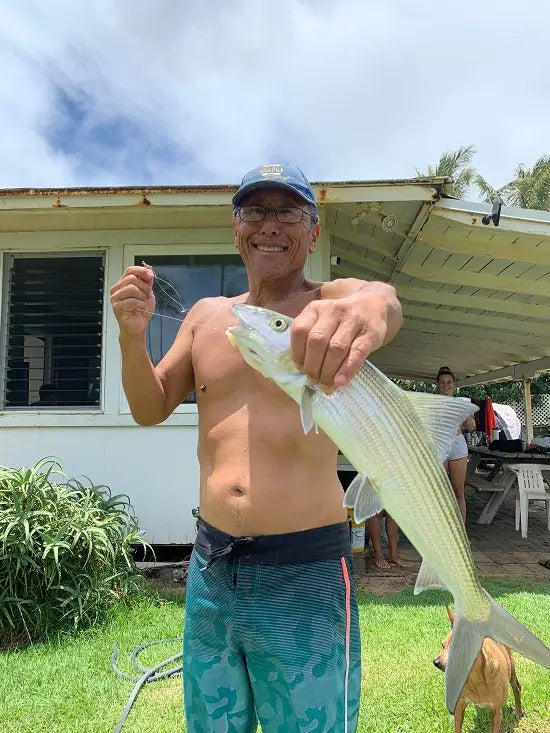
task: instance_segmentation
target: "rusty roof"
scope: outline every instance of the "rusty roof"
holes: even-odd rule
[[[193,185],[155,186],[148,185],[83,187],[47,188],[8,188],[0,189],[0,197],[35,196],[67,196],[90,195],[145,194],[203,193],[212,192],[233,192],[237,189],[239,184],[194,184]],[[427,185],[439,187],[452,179],[444,177],[427,177],[425,178],[363,180],[328,181],[312,181],[311,185],[319,188],[357,186],[365,187],[372,186]]]

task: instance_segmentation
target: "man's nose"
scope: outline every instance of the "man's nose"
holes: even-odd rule
[[[276,218],[275,212],[271,211],[266,213],[266,215],[262,222],[262,226],[261,229],[262,233],[270,235],[277,234],[280,230],[280,224]]]

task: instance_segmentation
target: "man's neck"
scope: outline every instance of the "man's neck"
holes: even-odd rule
[[[249,290],[248,303],[250,304],[267,308],[271,308],[275,305],[299,296],[316,287],[305,278],[303,271],[291,275],[280,279],[256,281],[252,278],[249,278]]]

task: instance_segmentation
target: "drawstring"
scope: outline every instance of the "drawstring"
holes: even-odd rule
[[[208,556],[206,565],[202,569],[202,571],[206,570],[210,565],[212,560],[230,554],[235,549],[239,547],[251,544],[256,539],[252,536],[236,537],[228,544],[213,551]],[[200,520],[201,520],[199,507],[197,507],[192,509],[192,515],[196,520],[196,531],[198,531]]]
[[[234,539],[227,545],[215,550],[210,554],[208,556],[206,564],[202,569],[202,571],[206,570],[214,559],[230,554],[233,550],[239,547],[251,544],[255,538],[251,536],[247,536],[243,537],[239,537]]]

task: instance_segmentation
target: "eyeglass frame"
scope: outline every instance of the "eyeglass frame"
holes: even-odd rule
[[[259,223],[264,221],[270,213],[274,213],[277,221],[283,224],[296,224],[303,221],[303,215],[305,214],[309,216],[315,224],[318,222],[318,218],[317,214],[313,214],[298,206],[282,206],[275,208],[269,208],[253,204],[245,204],[245,205],[234,207],[233,213],[246,223]],[[282,222],[278,217],[277,212],[282,209],[287,209],[298,210],[302,212],[301,218],[295,222]],[[261,219],[250,221],[243,219],[241,215],[241,209],[246,207],[260,209],[264,211],[264,215]]]

